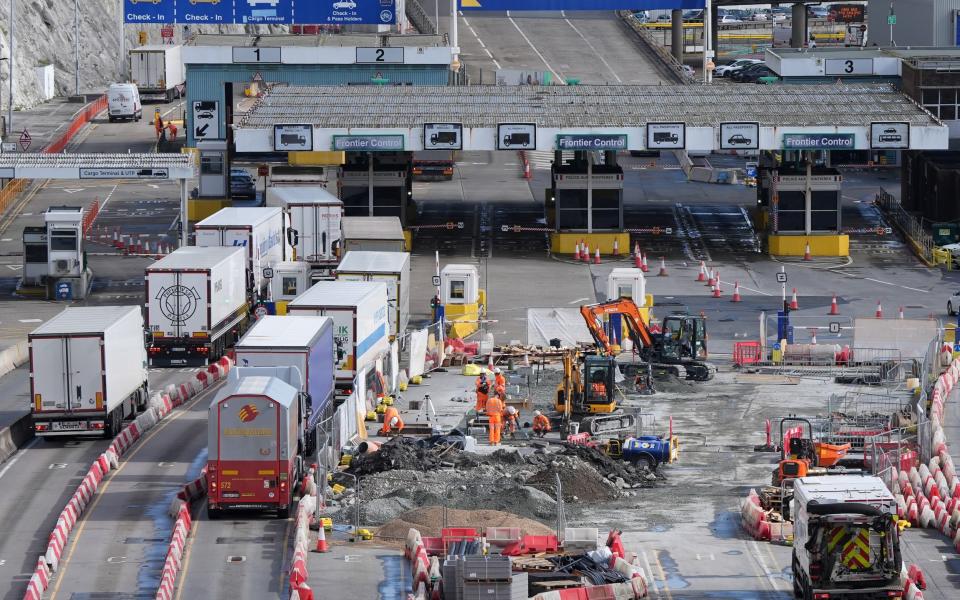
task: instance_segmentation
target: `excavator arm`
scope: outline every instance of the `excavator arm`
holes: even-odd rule
[[[611,314],[620,314],[626,323],[631,339],[637,348],[649,348],[653,346],[653,337],[633,300],[623,298],[608,302],[581,306],[580,311],[589,330],[596,343],[607,355],[613,355],[612,346],[604,328],[604,316]]]

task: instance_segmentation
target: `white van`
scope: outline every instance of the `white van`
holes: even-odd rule
[[[115,83],[110,85],[107,95],[108,99],[108,116],[110,122],[120,119],[130,119],[134,121],[139,121],[142,116],[142,106],[138,88],[134,83]]]

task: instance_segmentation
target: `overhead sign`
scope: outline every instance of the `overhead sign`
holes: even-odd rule
[[[783,133],[783,148],[789,150],[851,150],[855,149],[855,134],[829,134],[807,133]]]
[[[193,101],[192,106],[192,117],[193,137],[198,140],[211,139],[219,139],[219,101]]]
[[[459,0],[460,8],[464,10],[511,11],[584,11],[645,10],[670,9],[686,9],[705,8],[705,0]]]
[[[855,59],[827,59],[824,64],[826,75],[835,75],[839,76],[848,75],[873,75],[873,58],[857,58]]]
[[[356,63],[361,64],[369,63],[378,64],[404,64],[404,47],[388,47],[384,48],[370,47],[358,47],[356,50]]]
[[[648,123],[646,126],[646,148],[651,149],[685,149],[685,123]]]
[[[847,23],[861,23],[865,21],[865,10],[866,6],[863,4],[834,4],[829,7],[828,21]]]
[[[79,168],[79,177],[82,179],[166,179],[170,176],[167,168],[146,168],[142,169],[132,168]]]
[[[332,150],[337,151],[353,151],[370,152],[393,151],[403,151],[405,148],[403,135],[385,134],[383,135],[337,135],[333,136]]]
[[[628,145],[628,139],[626,134],[558,134],[556,137],[556,150],[574,150],[589,151],[612,150],[626,150]]]
[[[733,149],[738,150],[759,149],[759,123],[753,122],[745,123],[720,123],[720,136],[719,145],[721,149]]]
[[[909,123],[903,122],[875,122],[870,124],[870,149],[908,149],[910,140],[910,128]]]
[[[530,123],[503,123],[498,125],[496,142],[498,150],[510,150],[535,149],[536,145],[536,124]]]
[[[125,23],[146,24],[152,23],[167,24],[180,23],[193,25],[210,24],[235,24],[239,25],[262,24],[347,24],[351,25],[368,24],[392,24],[396,22],[396,0],[123,0]]]
[[[309,124],[276,124],[274,127],[274,150],[287,152],[292,151],[313,151],[313,127]]]
[[[462,150],[462,124],[458,123],[424,123],[424,129],[423,146],[425,150]]]

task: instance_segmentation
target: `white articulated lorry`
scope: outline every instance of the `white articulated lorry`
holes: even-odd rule
[[[256,302],[266,298],[268,281],[264,278],[263,269],[285,260],[288,254],[285,236],[285,219],[282,209],[274,207],[232,207],[223,209],[194,225],[197,247],[243,247],[246,253],[248,275],[247,290],[251,297],[251,301]]]
[[[386,284],[378,282],[320,281],[287,305],[288,315],[313,315],[330,317],[333,321],[336,365],[336,384],[337,394],[342,397],[348,395],[353,385],[353,381],[359,371],[374,363],[389,350],[388,334],[389,328]]]
[[[37,437],[68,436],[93,436],[110,438],[119,433],[124,419],[135,416],[146,407],[148,396],[147,357],[144,341],[144,322],[139,306],[69,307],[29,334],[30,393],[34,431]]]
[[[177,87],[185,84],[185,67],[182,57],[182,45],[147,45],[129,50],[130,72],[130,81],[137,85],[142,96],[162,97],[167,101],[173,100],[177,94]]]
[[[860,599],[899,598],[904,587],[896,500],[880,479],[872,476],[835,475],[797,478],[794,482],[794,493],[791,507],[794,523],[794,536],[792,565],[795,596],[804,600],[821,599]]]
[[[295,252],[295,258],[288,256],[288,259],[307,261],[315,270],[336,265],[342,237],[341,232],[341,222],[343,211],[343,202],[320,185],[275,185],[267,189],[267,205],[282,207],[289,216],[291,244]]]
[[[410,269],[410,253],[404,252],[348,251],[337,268],[337,281],[383,281],[387,286],[390,335],[393,338],[405,331],[409,321]]]
[[[240,338],[247,325],[249,314],[249,305],[245,285],[247,263],[245,249],[238,247],[203,247],[189,246],[180,248],[148,267],[145,272],[145,299],[147,326],[151,334],[149,357],[152,366],[201,366],[219,357]]]

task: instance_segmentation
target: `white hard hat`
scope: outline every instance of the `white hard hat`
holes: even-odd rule
[[[500,374],[501,373],[501,369],[498,367],[497,366],[494,370],[495,375],[496,374]]]
[[[515,412],[517,412],[515,407],[511,406],[507,407],[507,412],[512,415],[517,413]]]
[[[535,416],[540,416],[542,414],[540,410],[535,410],[534,413]]]
[[[399,417],[395,416],[391,418],[390,425],[393,426],[397,425],[399,421]]]

